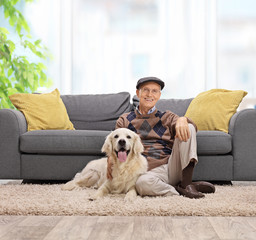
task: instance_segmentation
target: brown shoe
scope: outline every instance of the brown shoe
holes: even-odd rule
[[[203,198],[204,196],[205,195],[200,192],[198,192],[195,186],[191,184],[187,185],[185,189],[180,186],[181,185],[176,186],[176,190],[182,195],[189,198]]]
[[[197,191],[203,193],[213,193],[215,192],[215,188],[214,185],[208,182],[203,181],[199,181],[197,182],[193,182],[190,184],[194,185]]]

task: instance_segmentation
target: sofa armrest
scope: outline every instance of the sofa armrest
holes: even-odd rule
[[[21,154],[19,148],[19,136],[27,131],[27,125],[26,120],[23,114],[17,110],[7,109],[0,109],[0,179],[17,179],[21,178],[20,170],[21,162]]]
[[[244,109],[234,114],[231,119],[229,125],[229,134],[232,135],[232,152],[234,160],[234,174],[233,179],[239,181],[256,180],[256,109]]]

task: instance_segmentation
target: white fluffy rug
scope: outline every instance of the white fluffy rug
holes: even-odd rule
[[[60,184],[49,185],[29,184],[24,184],[15,183],[11,184],[0,185],[0,215],[85,215],[112,216],[116,215],[123,216],[256,216],[256,185],[248,183],[246,184],[236,184],[232,186],[216,186],[216,192],[213,194],[209,194],[203,199],[189,199],[181,196],[163,197],[138,197],[132,202],[124,202],[124,195],[109,195],[100,200],[94,201],[89,200],[96,190],[92,189],[87,189],[71,191],[62,191]]]

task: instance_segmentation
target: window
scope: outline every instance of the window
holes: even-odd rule
[[[34,33],[45,42],[53,54],[54,58],[49,64],[49,73],[55,82],[53,88],[58,87],[62,93],[91,94],[127,91],[134,95],[137,80],[141,77],[148,76],[156,76],[167,82],[161,98],[182,98],[195,97],[198,93],[213,88],[243,89],[249,92],[249,96],[256,96],[256,91],[254,81],[255,77],[256,45],[256,2],[252,0],[195,0],[191,1],[185,0],[149,0],[145,1],[137,0],[124,1],[114,0],[39,0],[25,8],[25,14]]]
[[[242,89],[248,91],[248,97],[256,96],[256,86],[255,82],[256,76],[256,1],[250,0],[226,0],[224,1],[218,0],[218,9],[217,13],[218,25],[218,60],[217,68],[218,70],[218,87],[232,89]]]
[[[205,73],[204,65],[205,55],[205,15],[204,10],[205,4],[201,1],[173,1],[165,0],[159,1],[153,0],[143,1],[139,0],[125,1],[102,1],[78,0],[73,2],[73,42],[72,91],[78,93],[84,92],[93,93],[127,91],[135,95],[135,87],[138,79],[145,76],[156,76],[163,79],[166,83],[166,87],[163,93],[163,97],[180,97],[193,96],[204,89]]]

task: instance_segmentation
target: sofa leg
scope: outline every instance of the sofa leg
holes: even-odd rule
[[[233,186],[232,181],[207,181],[215,185],[228,185],[232,186],[232,184]]]
[[[23,179],[21,184],[62,184],[68,182],[67,180],[39,180],[27,179]]]

